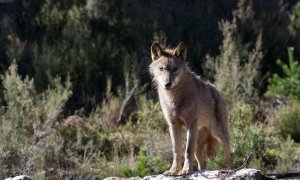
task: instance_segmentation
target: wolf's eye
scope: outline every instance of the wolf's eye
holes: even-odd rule
[[[173,72],[177,71],[177,67],[175,67],[174,69],[173,67]]]
[[[163,71],[163,67],[158,68],[161,70],[159,71]]]

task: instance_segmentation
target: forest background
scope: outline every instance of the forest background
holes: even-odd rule
[[[163,47],[174,47],[180,42],[185,42],[188,46],[187,58],[190,68],[205,79],[213,82],[224,95],[229,109],[232,150],[235,168],[243,166],[261,169],[265,173],[276,173],[300,171],[300,67],[299,63],[300,49],[300,1],[264,0],[181,1],[177,0],[156,1],[120,0],[72,0],[67,1],[53,0],[0,0],[0,179],[25,173],[37,179],[60,179],[72,177],[76,179],[99,179],[109,176],[144,176],[148,174],[160,173],[168,168],[172,158],[170,138],[158,101],[155,88],[151,83],[148,67],[151,62],[150,55],[150,47],[153,41],[159,42]],[[223,152],[219,150],[215,159],[209,159],[207,163],[208,169],[220,169],[225,168]]]

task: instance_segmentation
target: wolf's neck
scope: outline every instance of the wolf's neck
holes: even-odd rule
[[[177,104],[185,98],[190,94],[192,94],[192,92],[195,88],[193,87],[197,84],[194,83],[194,75],[190,72],[186,73],[185,73],[184,77],[180,80],[180,83],[170,90],[167,90],[161,87],[158,87],[158,91],[160,100],[162,100],[166,102],[172,102],[176,104]]]

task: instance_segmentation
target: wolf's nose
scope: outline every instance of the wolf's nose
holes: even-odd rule
[[[173,83],[169,82],[165,84],[165,88],[170,88],[172,84]]]

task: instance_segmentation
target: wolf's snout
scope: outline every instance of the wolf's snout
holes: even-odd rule
[[[167,89],[171,88],[172,83],[170,82],[169,82],[165,84],[165,88]]]

